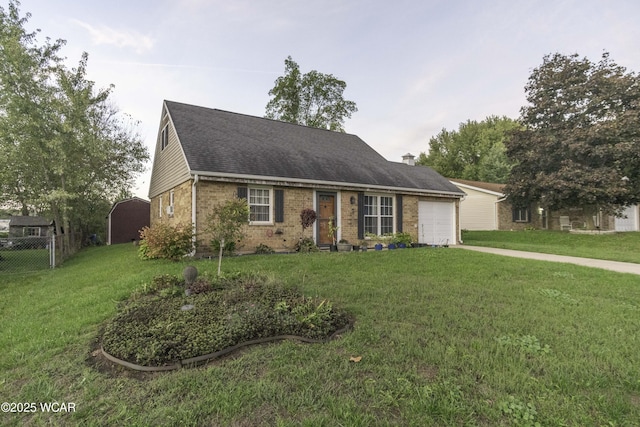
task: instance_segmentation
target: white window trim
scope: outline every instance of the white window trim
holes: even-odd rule
[[[163,199],[161,194],[159,197],[159,217],[162,217],[163,215]]]
[[[374,193],[365,193],[364,196],[367,197],[377,197],[377,213],[375,216],[377,219],[377,229],[375,234],[378,235],[387,234],[382,232],[382,223],[381,219],[388,216],[384,216],[381,214],[382,210],[382,206],[380,202],[380,197],[388,197],[392,199],[392,229],[392,233],[396,232],[397,203],[395,195],[390,194]],[[363,215],[365,218],[374,216],[372,215]]]
[[[247,189],[247,200],[250,211],[251,207],[251,202],[250,204],[251,196],[251,190],[268,190],[269,194],[269,221],[251,221],[250,219],[249,225],[274,225],[274,192],[272,187],[254,186],[249,186]],[[263,205],[257,205],[260,206],[265,206]]]
[[[162,151],[168,146],[169,142],[169,135],[168,124],[167,124],[162,128],[161,133],[161,151]]]

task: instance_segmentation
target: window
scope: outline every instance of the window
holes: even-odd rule
[[[529,222],[530,220],[529,216],[529,212],[527,208],[514,208],[513,213],[513,222]]]
[[[164,150],[168,145],[169,140],[168,139],[168,125],[165,125],[161,132],[161,149]]]
[[[393,197],[389,196],[364,195],[364,232],[379,235],[381,235],[394,232],[393,201]]]
[[[250,212],[250,221],[253,223],[271,223],[271,190],[267,188],[249,188],[249,198],[248,200]]]
[[[25,227],[23,230],[23,234],[26,236],[32,237],[33,236],[41,236],[41,228],[39,227]]]
[[[172,206],[174,205],[174,191],[172,190],[171,189],[170,194],[169,205]]]

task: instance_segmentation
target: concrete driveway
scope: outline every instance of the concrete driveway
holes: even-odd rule
[[[506,256],[553,262],[569,263],[584,266],[604,269],[624,273],[628,273],[640,275],[640,264],[594,259],[541,253],[512,250],[496,248],[472,246],[460,245],[455,245],[450,248],[456,248]]]

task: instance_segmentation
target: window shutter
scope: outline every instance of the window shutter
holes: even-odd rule
[[[396,205],[397,203],[396,212],[396,231],[399,233],[403,232],[403,199],[402,195],[398,194],[397,196],[396,194]]]
[[[358,202],[357,223],[357,227],[358,239],[364,239],[365,235],[364,230],[364,213],[365,215],[364,201],[365,197],[363,191],[358,194]]]
[[[237,197],[241,199],[247,199],[248,201],[248,187],[240,187],[240,185],[237,189]]]
[[[512,209],[512,222],[516,222],[517,220],[517,211],[515,207],[513,208]]]
[[[531,214],[531,209],[529,208],[526,209],[527,218],[527,222],[530,223],[532,221]]]
[[[274,192],[275,216],[275,222],[280,223],[284,222],[284,190],[280,189],[276,189]]]

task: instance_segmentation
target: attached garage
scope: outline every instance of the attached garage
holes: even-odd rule
[[[638,206],[634,205],[626,208],[623,213],[623,217],[615,217],[615,230],[619,232],[638,231],[640,229],[639,225]]]
[[[422,244],[437,245],[454,245],[457,243],[456,232],[456,211],[454,202],[436,201],[420,201],[418,207],[418,243]]]

